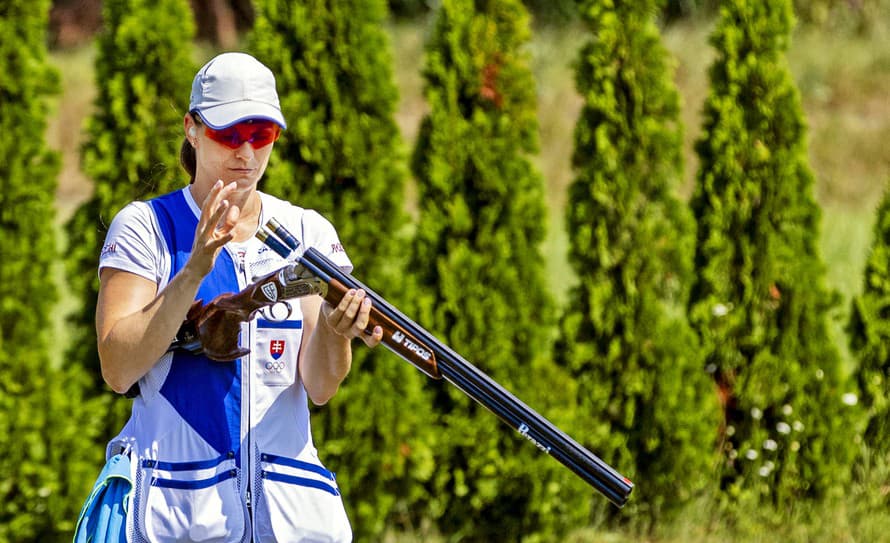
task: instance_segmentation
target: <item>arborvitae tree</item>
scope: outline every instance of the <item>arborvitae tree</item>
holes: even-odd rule
[[[282,108],[289,126],[277,144],[274,167],[269,167],[262,189],[306,208],[315,209],[333,222],[363,280],[381,269],[395,267],[389,256],[403,251],[398,245],[398,231],[404,228],[404,156],[394,116],[399,94],[393,80],[390,47],[384,25],[387,4],[381,0],[342,0],[335,2],[319,0],[262,0],[257,2],[257,18],[249,42],[249,49],[275,73]]]
[[[81,310],[72,318],[71,329],[74,338],[69,358],[84,365],[94,375],[97,391],[108,389],[101,383],[95,333],[95,309],[98,290],[97,266],[108,223],[122,207],[134,199],[144,199],[185,185],[188,178],[179,166],[178,153],[182,137],[182,118],[187,109],[192,78],[196,70],[191,57],[191,46],[194,28],[188,0],[108,0],[103,3],[103,30],[97,40],[96,75],[97,94],[93,111],[86,124],[87,140],[81,150],[83,171],[95,182],[93,196],[77,210],[67,225],[68,241],[67,260],[70,288],[80,296]],[[120,425],[120,419],[108,420],[110,428]],[[124,408],[127,402],[117,402]]]
[[[889,309],[890,305],[890,190],[884,196],[877,211],[874,225],[872,247],[865,267],[862,293],[853,300],[847,329],[851,348],[859,363],[854,376],[858,382],[862,406],[865,410],[867,424],[864,434],[865,444],[877,454],[884,456],[890,453],[890,381],[890,315]]]
[[[535,87],[525,46],[530,38],[528,15],[519,0],[444,0],[441,5],[430,40],[426,46],[424,94],[431,110],[422,122],[412,165],[418,181],[420,216],[410,269],[419,286],[417,318],[434,334],[505,387],[547,416],[540,401],[546,397],[565,406],[567,398],[552,391],[568,389],[568,383],[554,383],[549,358],[553,308],[543,274],[544,264],[539,248],[545,233],[546,212],[542,180],[528,159],[538,149]],[[429,504],[420,506],[438,520],[440,531],[463,541],[511,541],[556,536],[574,523],[566,521],[564,509],[577,509],[578,496],[589,495],[591,489],[570,491],[566,482],[569,472],[508,432],[498,420],[454,388],[443,384],[434,388],[437,471],[428,482]]]
[[[781,507],[803,498],[824,496],[847,472],[852,450],[848,408],[843,405],[839,352],[826,327],[829,312],[836,301],[825,285],[825,269],[819,250],[820,211],[812,195],[813,176],[807,161],[805,121],[799,97],[785,59],[793,22],[791,1],[726,0],[721,8],[719,20],[711,39],[718,55],[710,70],[711,92],[705,103],[703,133],[696,147],[701,163],[691,204],[698,222],[696,265],[698,273],[692,296],[691,316],[704,341],[708,367],[723,399],[723,485],[727,497],[768,498]]]
[[[261,189],[305,208],[314,209],[333,222],[355,267],[354,276],[398,307],[405,298],[403,273],[405,248],[403,240],[407,217],[404,209],[405,157],[394,115],[399,96],[394,82],[389,38],[383,26],[387,15],[385,0],[298,1],[264,0],[256,2],[256,22],[249,39],[249,49],[275,73],[279,95],[288,126],[278,143]],[[382,347],[372,351],[356,343],[351,374],[334,399],[313,415],[313,432],[324,461],[337,473],[357,540],[378,540],[383,529],[399,524],[415,490],[416,472],[430,473],[429,451],[416,427],[424,426],[422,384],[426,377]]]
[[[717,398],[699,354],[698,340],[685,315],[692,278],[694,227],[691,214],[675,192],[682,175],[682,132],[678,94],[673,85],[666,52],[654,21],[658,0],[622,0],[606,1],[580,0],[579,14],[594,36],[582,49],[576,64],[576,85],[585,102],[575,130],[575,147],[572,163],[577,175],[570,187],[566,215],[570,242],[569,259],[579,279],[562,320],[557,357],[578,382],[579,405],[586,425],[585,440],[625,474],[642,482],[626,509],[639,521],[650,524],[685,505],[713,482],[717,431],[719,424]]]
[[[56,337],[51,339],[53,314],[58,297],[54,263],[59,257],[56,240],[54,198],[60,162],[58,154],[49,150],[45,143],[49,98],[59,92],[58,73],[48,64],[46,44],[49,0],[15,0],[2,3],[0,18],[0,69],[6,76],[0,79],[0,216],[0,390],[0,512],[0,541],[51,541],[72,527],[84,489],[86,467],[94,458],[79,451],[79,441],[95,435],[95,426],[87,423],[88,409],[81,400],[83,370],[69,367]]]
[[[0,10],[0,68],[8,75],[0,79],[0,157],[0,255],[0,421],[0,471],[3,481],[0,490],[3,505],[0,511],[0,541],[32,540],[48,528],[47,497],[54,489],[52,467],[43,437],[50,415],[41,404],[52,379],[51,364],[47,351],[51,311],[57,300],[57,289],[50,271],[56,255],[53,199],[59,167],[59,157],[45,147],[47,97],[59,91],[58,74],[47,64],[45,40],[48,1],[34,2],[21,0],[4,3]]]

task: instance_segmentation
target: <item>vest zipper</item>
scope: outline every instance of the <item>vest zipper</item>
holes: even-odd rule
[[[247,511],[247,536],[246,541],[254,541],[254,523],[252,505],[253,471],[254,456],[252,446],[252,397],[253,389],[252,385],[253,341],[252,325],[248,321],[245,343],[252,351],[241,358],[241,374],[246,380],[246,387],[241,388],[247,392],[242,397],[241,403],[242,419],[246,425],[246,437],[245,441],[246,453],[242,452],[242,458],[246,457],[246,461],[242,471],[246,482],[245,497],[245,504]],[[241,288],[245,288],[251,282],[247,272],[249,268],[248,257],[248,248],[245,246],[243,258],[239,259],[236,251],[228,250],[239,268],[241,279]]]

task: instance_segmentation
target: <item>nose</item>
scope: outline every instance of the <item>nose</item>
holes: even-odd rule
[[[236,150],[236,156],[240,158],[249,159],[253,157],[255,151],[250,143],[245,140]]]

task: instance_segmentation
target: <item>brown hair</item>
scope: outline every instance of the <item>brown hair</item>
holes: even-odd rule
[[[194,182],[196,173],[196,157],[195,150],[188,139],[184,137],[180,150],[180,164],[190,176],[190,184]]]
[[[196,159],[196,151],[187,137],[183,139],[180,150],[180,164],[190,176],[190,185],[195,181],[197,164]],[[197,126],[201,126],[201,123],[197,115],[194,111],[190,113]]]

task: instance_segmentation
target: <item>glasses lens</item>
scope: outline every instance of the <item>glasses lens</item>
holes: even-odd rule
[[[205,125],[205,134],[211,139],[231,149],[237,149],[246,142],[251,144],[254,149],[259,149],[277,140],[280,134],[280,127],[272,121],[246,121],[222,130],[215,130]]]

